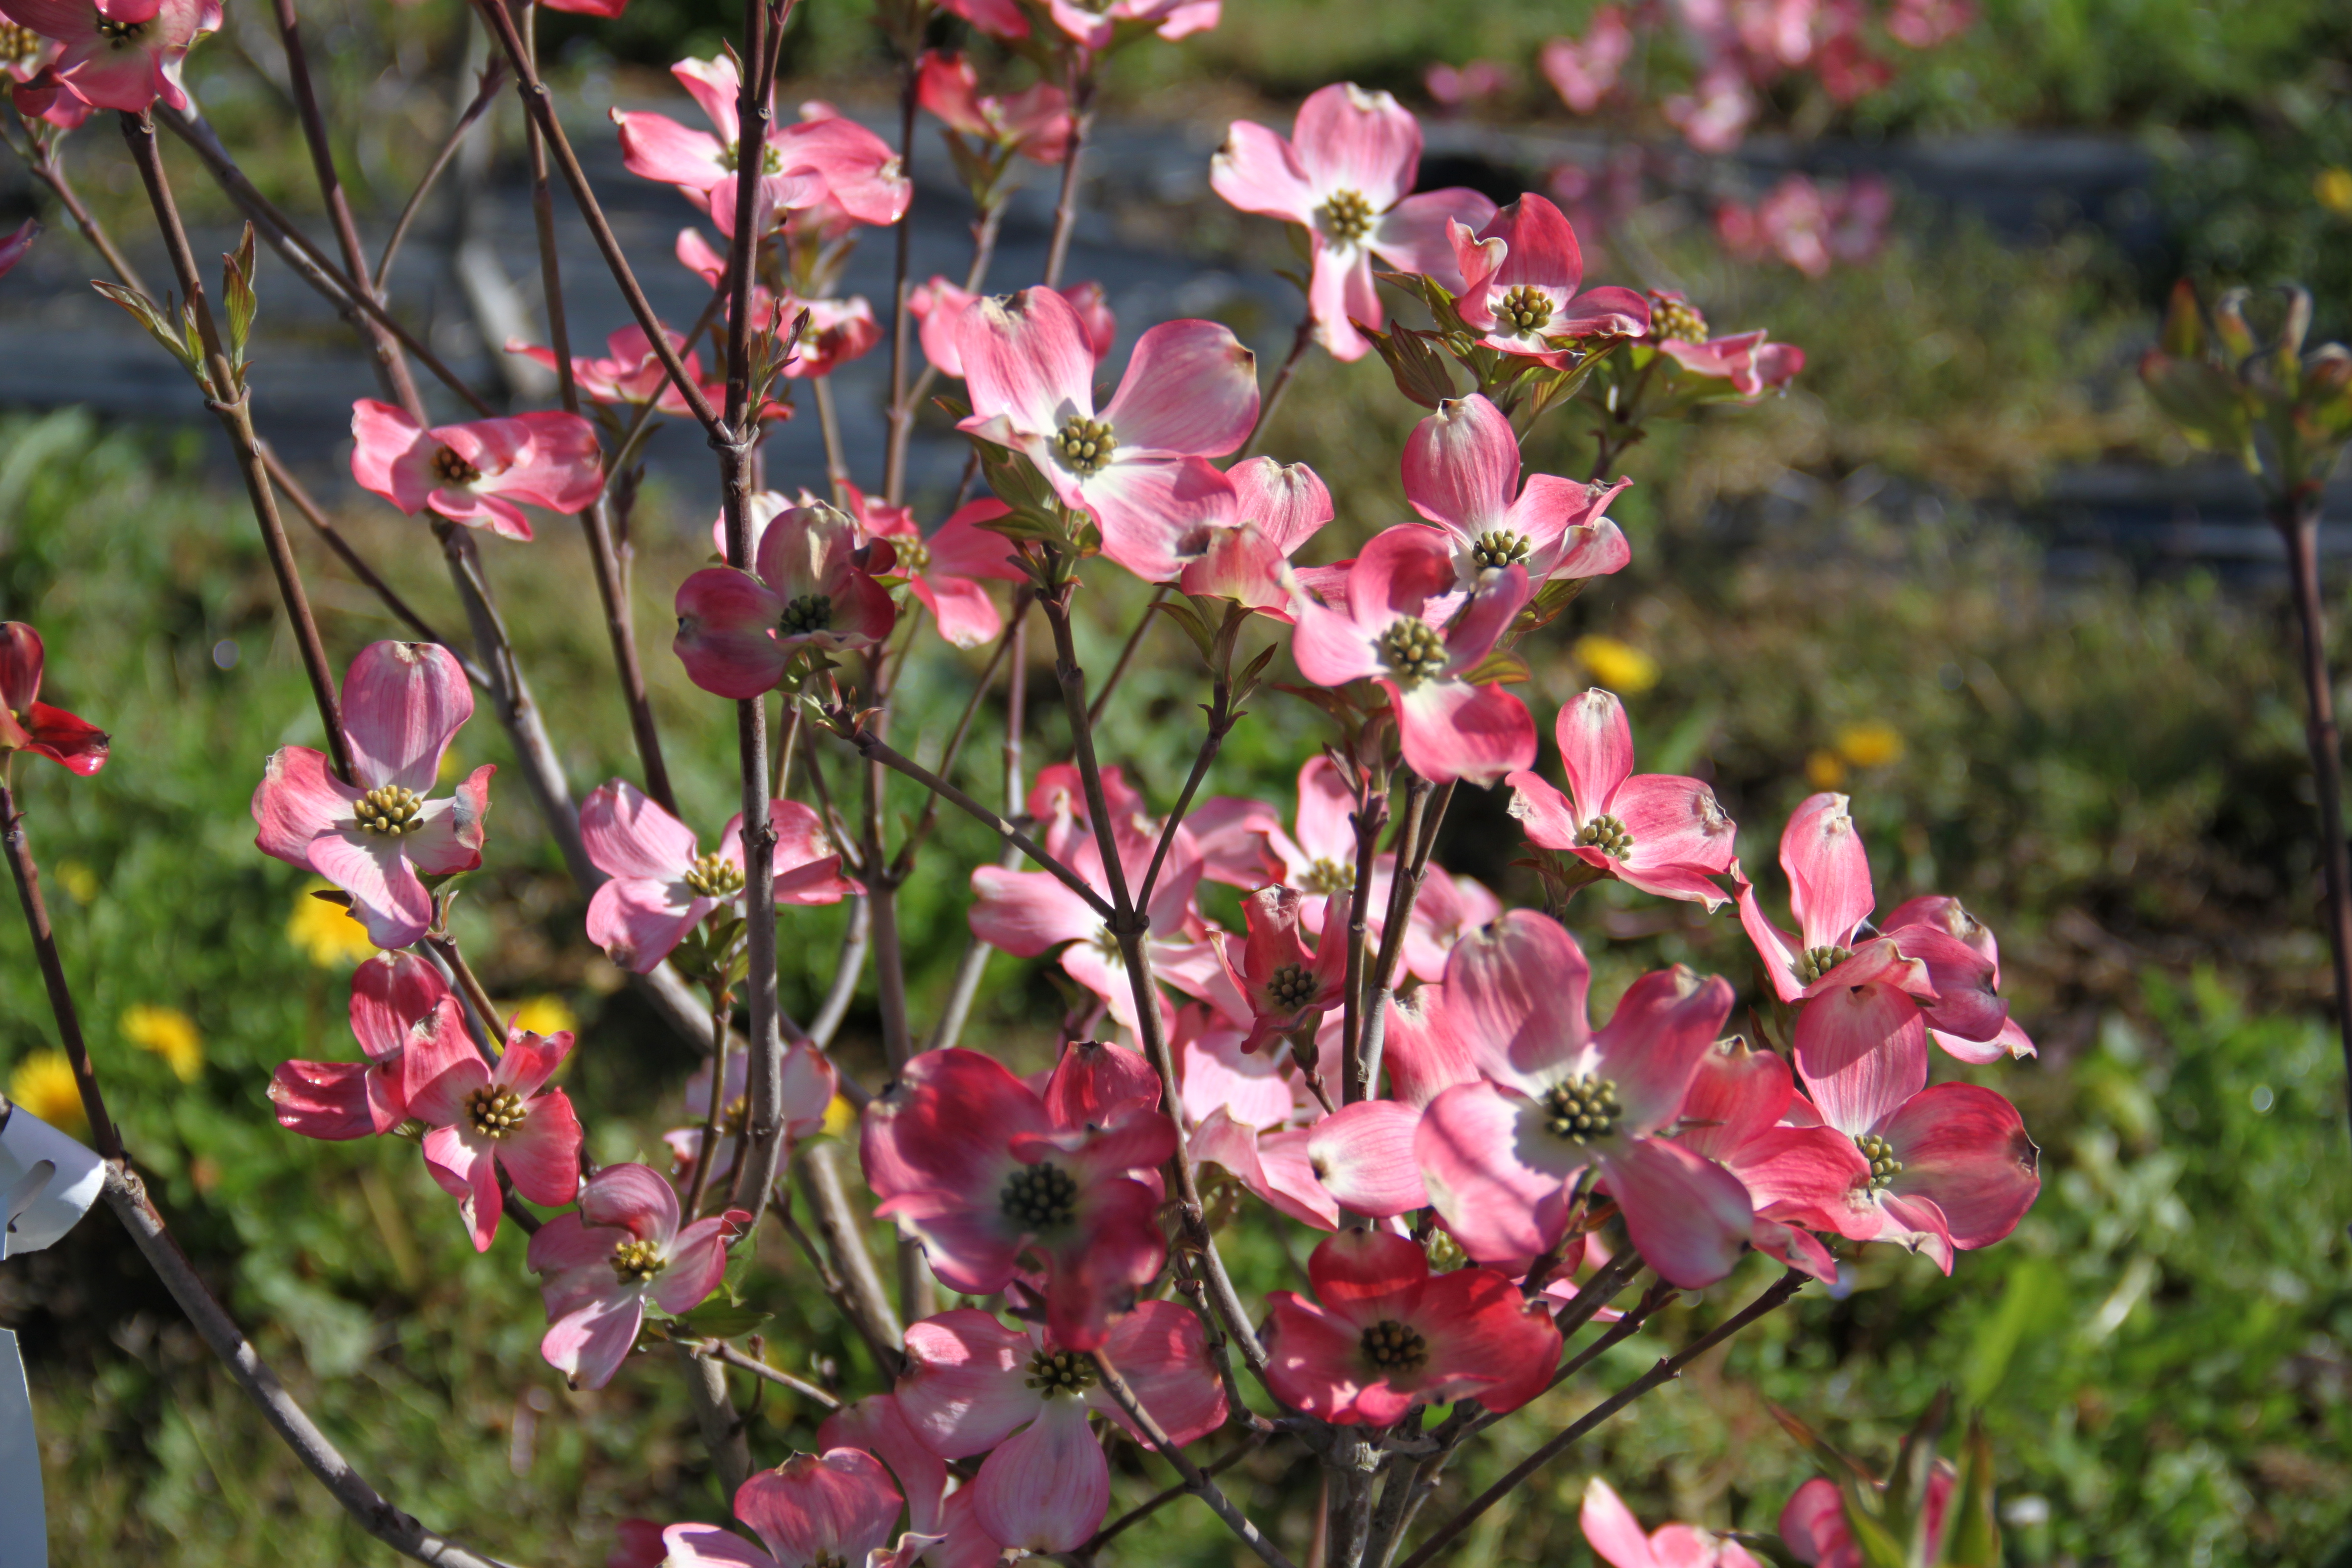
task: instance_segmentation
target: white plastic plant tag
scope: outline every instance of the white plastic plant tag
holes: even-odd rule
[[[46,1520],[39,1457],[27,1383],[16,1333],[0,1330],[0,1568],[47,1568]],[[26,1120],[20,1111],[15,1120]]]
[[[0,1210],[5,1210],[5,1235],[0,1235],[0,1258],[45,1249],[69,1230],[89,1208],[103,1186],[103,1167],[98,1154],[16,1106],[0,1127]]]

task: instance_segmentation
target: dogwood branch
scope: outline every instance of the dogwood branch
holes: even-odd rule
[[[751,1373],[784,1388],[830,1412],[841,1409],[843,1401],[826,1390],[784,1372],[719,1340],[683,1341],[684,1346],[695,1354]]]
[[[1098,1351],[1092,1353],[1095,1368],[1107,1392],[1159,1452],[1180,1472],[1187,1489],[1205,1502],[1269,1568],[1295,1568],[1288,1558],[1258,1528],[1167,1435],[1141,1404],[1115,1366]]]
[[[503,59],[492,58],[482,68],[477,95],[458,116],[446,139],[408,197],[383,248],[373,274],[373,289],[379,296],[383,295],[394,262],[408,232],[430,194],[457,154],[472,128],[493,103],[505,84],[507,68]]]
[[[1398,1568],[1423,1568],[1492,1506],[1612,1416],[1645,1394],[1675,1377],[1699,1356],[1791,1299],[1808,1277],[1791,1268],[1748,1306],[1675,1355],[1660,1360],[1651,1370],[1610,1396],[1538,1448],[1440,1526]]]

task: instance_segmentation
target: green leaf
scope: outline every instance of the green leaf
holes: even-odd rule
[[[242,238],[236,254],[224,256],[224,297],[230,331],[231,363],[241,371],[245,363],[246,348],[257,310],[257,299],[253,283],[255,261],[255,234],[250,221],[245,225]]]
[[[1992,1447],[1979,1415],[1971,1417],[1938,1558],[1939,1568],[2000,1568],[2002,1558],[2000,1536],[1995,1514]]]
[[[753,1308],[713,1300],[676,1320],[678,1326],[696,1337],[726,1340],[748,1334],[772,1320],[773,1314],[761,1311]]]
[[[1388,365],[1398,387],[1406,397],[1422,406],[1435,409],[1442,402],[1457,395],[1454,381],[1443,360],[1429,346],[1427,336],[1400,326],[1387,334],[1357,324]]]

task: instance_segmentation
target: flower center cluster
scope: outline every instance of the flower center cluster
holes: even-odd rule
[[[1547,1130],[1556,1137],[1582,1145],[1592,1140],[1611,1135],[1622,1110],[1614,1082],[1591,1075],[1580,1075],[1548,1090],[1541,1100]]]
[[[914,575],[927,571],[931,563],[931,554],[926,543],[916,535],[888,535],[888,541],[895,556],[895,571],[901,575]]]
[[[1428,1359],[1427,1345],[1422,1334],[1397,1320],[1383,1320],[1362,1331],[1360,1344],[1364,1354],[1374,1366],[1389,1371],[1410,1371],[1422,1367]]]
[[[13,22],[0,19],[0,63],[11,64],[32,59],[40,48],[42,40],[38,35]]]
[[[423,798],[402,784],[383,784],[369,791],[353,806],[357,825],[364,831],[394,837],[421,831],[425,825],[421,816]]]
[[[141,37],[147,28],[147,22],[119,22],[99,15],[95,19],[96,30],[110,43],[119,47],[134,43]]]
[[[746,884],[742,869],[719,853],[713,852],[698,856],[682,877],[688,888],[700,897],[723,900],[740,892]]]
[[[821,593],[802,595],[792,600],[785,607],[778,621],[778,631],[784,636],[803,636],[830,628],[833,616],[833,604],[830,596]]]
[[[466,1104],[467,1115],[474,1131],[479,1135],[495,1140],[503,1140],[527,1119],[528,1109],[520,1096],[510,1088],[486,1085],[469,1093]]]
[[[1048,1396],[1059,1394],[1074,1398],[1080,1396],[1096,1383],[1096,1375],[1087,1357],[1081,1353],[1070,1352],[1047,1352],[1041,1350],[1034,1352],[1030,1359],[1025,1385]]]
[[[1470,1259],[1458,1242],[1447,1231],[1433,1228],[1423,1242],[1423,1249],[1433,1273],[1447,1272],[1465,1266]]]
[[[1656,298],[1653,296],[1651,313],[1651,337],[1657,341],[1672,340],[1691,342],[1704,342],[1707,329],[1703,316],[1685,300]]]
[[[448,447],[443,446],[436,452],[431,461],[431,469],[436,479],[445,484],[464,485],[474,483],[482,477],[481,472],[475,465]]]
[[[650,1239],[626,1238],[615,1244],[609,1261],[618,1282],[624,1286],[646,1283],[667,1268],[667,1260],[660,1257],[658,1245]]]
[[[763,146],[761,171],[763,175],[772,176],[782,173],[782,163],[779,151],[773,144]],[[725,171],[735,172],[740,168],[740,140],[728,142],[720,153],[720,163]]]
[[[1379,650],[1392,677],[1402,685],[1409,688],[1443,674],[1447,661],[1443,637],[1437,630],[1417,617],[1400,617],[1380,637]]]
[[[1854,1141],[1870,1165],[1870,1192],[1875,1193],[1887,1187],[1905,1169],[1904,1163],[1895,1158],[1893,1146],[1887,1140],[1874,1133],[1856,1135]]]
[[[1051,1230],[1075,1219],[1078,1186],[1074,1177],[1052,1163],[1043,1163],[1016,1170],[1005,1183],[999,1200],[1003,1214],[1032,1231]]]
[[[1505,530],[1491,530],[1480,535],[1473,545],[1473,556],[1481,568],[1497,570],[1526,562],[1531,553],[1531,542],[1526,534]]]
[[[1316,858],[1301,880],[1305,889],[1312,895],[1331,896],[1349,892],[1352,889],[1354,878],[1352,869],[1327,857]]]
[[[1553,315],[1553,304],[1548,294],[1530,285],[1519,285],[1508,290],[1496,304],[1496,309],[1498,323],[1517,331],[1525,332],[1538,331],[1549,324]]]
[[[1575,841],[1580,845],[1598,847],[1612,858],[1621,860],[1626,858],[1633,846],[1631,837],[1622,822],[1612,816],[1601,815],[1594,817],[1579,831]]]
[[[1810,984],[1853,956],[1850,949],[1841,946],[1828,944],[1807,949],[1795,960],[1794,970],[1801,984]]]
[[[1354,189],[1344,189],[1333,193],[1318,213],[1319,223],[1327,236],[1336,244],[1346,245],[1360,240],[1371,229],[1374,215],[1367,197]]]
[[[1102,469],[1109,461],[1117,445],[1112,426],[1104,420],[1073,416],[1065,422],[1055,438],[1055,448],[1065,465],[1080,475],[1090,475]]]
[[[1277,968],[1267,982],[1266,988],[1269,998],[1278,1009],[1294,1010],[1304,1006],[1312,1000],[1318,989],[1315,978],[1305,965],[1292,962]]]

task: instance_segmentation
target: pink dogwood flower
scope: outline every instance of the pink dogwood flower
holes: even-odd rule
[[[1212,932],[1211,940],[1229,978],[1247,1002],[1251,1014],[1250,1028],[1239,1049],[1254,1054],[1269,1042],[1299,1029],[1313,1029],[1325,1012],[1342,1004],[1348,945],[1346,921],[1343,906],[1333,900],[1314,900],[1324,907],[1322,931],[1318,945],[1310,951],[1299,933],[1308,898],[1294,888],[1271,887],[1251,894],[1243,903],[1248,935],[1240,941],[1223,931]]]
[[[941,374],[961,378],[964,374],[960,345],[964,316],[982,296],[966,290],[937,274],[926,283],[909,289],[908,308],[915,316],[925,357]],[[1097,364],[1108,354],[1117,338],[1117,323],[1099,283],[1088,280],[1055,289],[1077,314],[1094,359]]]
[[[838,1089],[838,1073],[827,1055],[801,1041],[786,1045],[779,1090],[787,1144],[795,1145],[821,1130]],[[749,1124],[748,1054],[738,1050],[729,1056],[712,1155],[712,1190],[731,1176],[738,1150]],[[708,1059],[688,1079],[684,1107],[691,1124],[665,1131],[662,1138],[671,1150],[674,1163],[673,1177],[682,1186],[689,1183],[701,1155],[704,1120],[710,1108],[713,1071]]]
[[[766,1550],[756,1549],[731,1532],[707,1524],[669,1525],[662,1538],[673,1568],[907,1568],[939,1537],[908,1533],[890,1542],[904,1500],[885,1466],[869,1452],[838,1446],[821,1454],[795,1453],[778,1468],[753,1475],[735,1492],[734,1516],[756,1533]]]
[[[1481,333],[1485,346],[1557,369],[1569,368],[1580,341],[1597,338],[1638,338],[1649,331],[1649,306],[1639,291],[1611,285],[1580,292],[1584,265],[1574,229],[1559,207],[1541,195],[1528,194],[1501,210],[1479,230],[1454,222],[1447,232],[1464,283],[1454,306],[1465,325]]]
[[[1502,567],[1450,625],[1439,617],[1456,601],[1456,573],[1448,535],[1410,523],[1376,535],[1345,577],[1345,611],[1327,607],[1301,593],[1294,598],[1294,658],[1306,679],[1328,688],[1369,679],[1386,691],[1395,714],[1405,760],[1423,779],[1466,780],[1483,786],[1535,761],[1536,734],[1525,705],[1496,684],[1474,684],[1469,679],[1530,596],[1527,568],[1516,562]]]
[[[353,404],[352,470],[356,483],[411,515],[426,507],[446,519],[528,542],[532,527],[517,502],[574,515],[593,504],[604,486],[600,450],[593,425],[578,415],[547,410],[425,429],[399,408],[368,398]]]
[[[186,110],[190,101],[180,80],[184,58],[197,39],[218,29],[223,16],[220,0],[4,0],[0,16],[63,47],[47,74],[87,105],[136,113],[147,110],[159,100],[174,110]]]
[[[1675,1136],[1683,1146],[1722,1165],[1747,1187],[1756,1213],[1750,1240],[1758,1249],[1825,1280],[1835,1280],[1837,1261],[1808,1231],[1843,1232],[1851,1193],[1869,1177],[1869,1163],[1853,1142],[1823,1127],[1782,1125],[1782,1119],[1796,1102],[1795,1083],[1786,1062],[1770,1051],[1758,1051],[1737,1037],[1718,1043],[1705,1055],[1681,1105],[1684,1126]]]
[[[976,937],[1018,957],[1035,957],[1061,946],[1061,966],[1071,977],[1103,998],[1113,1019],[1131,1030],[1138,1026],[1134,992],[1115,940],[1094,907],[1049,872],[981,866],[970,878],[975,898],[967,918]],[[1199,849],[1187,830],[1180,828],[1146,907],[1151,924],[1145,938],[1155,976],[1171,987],[1215,1005],[1238,1023],[1251,1016],[1248,1005],[1234,989],[1191,907],[1202,869]],[[1107,901],[1109,885],[1096,837],[1073,832],[1062,847],[1046,846]],[[1156,836],[1129,817],[1115,826],[1123,867],[1130,889],[1139,888],[1156,847]]]
[[[1410,1239],[1378,1230],[1349,1230],[1320,1242],[1307,1265],[1316,1301],[1284,1289],[1268,1294],[1266,1381],[1280,1399],[1307,1414],[1339,1425],[1391,1426],[1414,1406],[1475,1397],[1496,1414],[1514,1410],[1542,1392],[1560,1352],[1561,1336],[1544,1303],[1525,1299],[1508,1277],[1493,1269],[1469,1267],[1433,1277],[1423,1247]]]
[[[986,581],[1023,581],[1026,576],[1012,562],[1013,549],[1007,539],[980,525],[1008,514],[1010,509],[990,497],[965,504],[927,538],[908,508],[870,500],[853,486],[848,487],[851,510],[870,537],[887,541],[895,557],[892,573],[904,579],[914,596],[931,615],[942,637],[953,646],[968,649],[994,639],[1003,628],[1003,616],[982,584]]]
[[[1427,1101],[1414,1146],[1434,1207],[1473,1259],[1517,1271],[1565,1237],[1582,1184],[1591,1179],[1616,1199],[1634,1246],[1664,1279],[1689,1289],[1715,1283],[1735,1266],[1752,1232],[1752,1203],[1739,1179],[1668,1138],[1690,1084],[1732,1005],[1730,985],[1679,968],[1643,975],[1626,992],[1609,1025],[1594,1033],[1585,1021],[1590,967],[1572,937],[1549,917],[1522,909],[1457,945],[1437,996],[1423,1001],[1418,1020],[1391,1019],[1390,1048],[1423,1058],[1405,1075],[1455,1080]]]
[[[1133,1307],[1136,1289],[1159,1273],[1166,1245],[1156,1222],[1158,1191],[1131,1173],[1157,1167],[1175,1152],[1176,1129],[1159,1107],[1160,1080],[1139,1055],[1117,1047],[1088,1043],[1066,1047],[1042,1096],[989,1057],[957,1047],[917,1055],[863,1116],[861,1154],[868,1184],[882,1200],[876,1211],[921,1244],[931,1268],[951,1289],[988,1294],[1011,1283],[1024,1254],[1039,1256],[1046,1266],[1047,1329],[1066,1350],[1087,1351],[1105,1343],[1109,1319]]]
[[[45,669],[45,644],[36,629],[22,621],[0,621],[0,767],[18,750],[45,757],[84,777],[104,767],[111,746],[109,735],[74,714],[37,700]]]
[[[1113,47],[1120,25],[1152,29],[1160,39],[1171,42],[1215,26],[1221,18],[1222,0],[1112,0],[1098,5],[1088,0],[1047,0],[1046,10],[1057,26],[1085,50],[1098,53]]]
[[[636,1341],[648,1299],[664,1312],[680,1316],[709,1298],[724,1275],[727,1243],[751,1217],[740,1208],[682,1226],[677,1193],[658,1173],[640,1163],[607,1165],[578,1188],[579,1208],[549,1220],[530,1241],[527,1266],[539,1274],[551,1326],[541,1345],[545,1361],[566,1374],[573,1387],[601,1388],[608,1383]],[[487,1201],[495,1215],[497,1195],[494,1183]],[[560,1089],[544,1098],[562,1100]]]
[[[1780,858],[1801,935],[1791,935],[1772,925],[1735,861],[1732,872],[1743,925],[1782,1002],[1801,1005],[1792,1041],[1799,1069],[1809,1080],[1830,1074],[1832,1058],[1864,1075],[1880,1071],[1870,1053],[1875,1045],[1915,1019],[1965,1042],[1997,1042],[2007,1021],[2007,1006],[1992,988],[1997,967],[1991,954],[1955,934],[1947,904],[1920,899],[1900,907],[1884,930],[1869,926],[1874,898],[1866,854],[1844,795],[1823,793],[1809,797],[1793,812],[1781,840]]]
[[[1426,275],[1456,290],[1462,280],[1446,230],[1450,221],[1482,228],[1496,215],[1493,202],[1475,191],[1458,186],[1412,195],[1423,141],[1417,121],[1389,94],[1340,82],[1318,89],[1301,105],[1290,140],[1251,121],[1234,121],[1213,163],[1212,187],[1241,211],[1278,217],[1305,227],[1312,254],[1309,301],[1317,340],[1337,359],[1352,362],[1370,349],[1357,325],[1377,329],[1385,319],[1373,277],[1374,258],[1398,270]]]
[[[366,1059],[361,1062],[288,1060],[276,1068],[268,1091],[280,1126],[304,1136],[334,1142],[387,1132],[407,1118],[404,1058],[411,1038],[452,1028],[463,1034],[463,1017],[445,979],[430,962],[414,953],[377,953],[356,966],[349,1005],[350,1025]]]
[[[1280,621],[1290,622],[1289,596],[1283,575],[1293,555],[1335,516],[1330,495],[1322,479],[1306,464],[1286,465],[1263,456],[1237,463],[1225,473],[1234,490],[1236,528],[1212,530],[1203,553],[1184,565],[1179,585],[1187,595],[1228,598]]]
[[[608,336],[606,359],[574,357],[571,363],[580,393],[597,403],[636,406],[653,400],[661,413],[683,416],[689,411],[683,395],[670,379],[643,328],[633,323]],[[724,382],[705,380],[699,356],[682,334],[669,332],[669,342],[698,386],[715,404],[724,401]],[[554,372],[558,362],[551,349],[510,339],[505,350]]]
[[[1238,1125],[1255,1130],[1278,1126],[1291,1120],[1301,1109],[1304,1091],[1284,1050],[1246,1053],[1241,1048],[1247,1028],[1204,1004],[1192,1003],[1181,1007],[1170,1037],[1177,1065],[1180,1096],[1186,1121],[1196,1125],[1219,1110],[1229,1111]]]
[[[1017,153],[1042,164],[1055,165],[1063,162],[1072,125],[1066,92],[1048,82],[1040,82],[1016,94],[982,95],[976,69],[962,53],[929,49],[921,57],[917,87],[919,105],[942,121],[950,132],[992,145],[1002,153]]]
[[[1782,389],[1805,366],[1805,353],[1796,345],[1768,342],[1765,330],[1708,339],[1706,322],[1682,295],[1672,291],[1654,291],[1651,296],[1652,316],[1650,341],[1683,372],[1700,378],[1727,380],[1737,396],[1752,401],[1768,390]]]
[[[456,1007],[437,1009],[430,1031],[412,1031],[404,1052],[403,1085],[408,1116],[425,1124],[423,1151],[428,1171],[446,1192],[456,1197],[478,1251],[488,1251],[497,1234],[503,1204],[499,1174],[502,1167],[521,1196],[544,1206],[571,1203],[579,1189],[580,1124],[565,1092],[544,1085],[572,1049],[574,1036],[568,1030],[547,1037],[511,1028],[497,1063],[486,1064]]]
[[[1856,1027],[1799,1048],[1797,1068],[1812,1099],[1793,1101],[1785,1119],[1798,1126],[1823,1125],[1853,1140],[1868,1169],[1849,1192],[1840,1227],[1851,1239],[1889,1241],[1928,1255],[1948,1275],[1955,1251],[1978,1249],[2006,1238],[2039,1194],[2038,1152],[2013,1105],[1996,1091],[1971,1084],[1948,1083],[1927,1088],[1927,1029],[1916,1009],[1904,1016],[1897,994],[1884,987],[1866,987],[1879,994],[1872,1012],[1882,1031],[1875,1039]]]
[[[432,900],[419,877],[451,875],[478,867],[492,763],[478,767],[446,799],[428,799],[450,740],[473,713],[472,691],[454,656],[436,644],[389,642],[373,644],[353,659],[342,686],[341,710],[354,778],[348,784],[334,775],[325,754],[307,746],[287,746],[272,754],[251,802],[258,847],[275,858],[320,875],[349,895],[352,910],[378,948],[405,948],[422,937],[433,921]]]
[[[1633,745],[1622,704],[1613,693],[1595,688],[1570,700],[1556,716],[1556,735],[1569,787],[1565,795],[1532,771],[1515,773],[1507,781],[1515,792],[1510,811],[1520,821],[1530,843],[1573,858],[1592,869],[1658,896],[1701,902],[1712,912],[1729,897],[1711,879],[1731,868],[1737,831],[1706,783],[1676,775],[1633,775]]]
[[[1085,323],[1065,298],[1052,290],[1033,288],[1007,300],[982,299],[962,314],[956,346],[974,410],[958,427],[982,439],[1024,453],[1067,506],[1091,514],[1100,527],[1105,555],[1150,582],[1175,578],[1206,530],[1231,525],[1234,486],[1205,460],[1240,447],[1255,426],[1259,405],[1254,357],[1226,326],[1203,321],[1170,321],[1150,329],[1137,342],[1117,393],[1097,416],[1093,391],[1095,359]]]
[[[760,201],[764,229],[768,214],[829,201],[858,223],[887,226],[903,216],[913,189],[898,157],[881,139],[847,119],[829,117],[772,122],[761,162]],[[733,58],[724,55],[709,61],[687,59],[673,66],[672,74],[707,113],[718,134],[691,131],[663,114],[611,110],[620,132],[625,168],[642,177],[675,185],[730,236],[734,218],[740,79]]]
[[[1557,37],[1547,42],[1538,53],[1539,68],[1570,110],[1579,116],[1591,115],[1614,86],[1633,53],[1633,38],[1624,6],[1609,3],[1593,12],[1582,40]]]
[[[1219,1166],[1250,1192],[1285,1215],[1324,1232],[1339,1229],[1340,1204],[1315,1171],[1307,1128],[1290,1128],[1269,1131],[1247,1125],[1228,1108],[1222,1105],[1194,1124],[1186,1143],[1196,1164]]]
[[[1837,1483],[1824,1477],[1817,1477],[1801,1485],[1782,1511],[1777,1528],[1782,1542],[1798,1562],[1817,1568],[1866,1568],[1860,1545],[1854,1541]],[[1931,1561],[1938,1555],[1951,1493],[1957,1483],[1956,1471],[1948,1460],[1939,1460],[1929,1473],[1926,1503],[1925,1551]]]
[[[716,909],[743,910],[746,891],[740,813],[729,820],[713,852],[702,853],[693,832],[627,781],[614,780],[591,793],[580,808],[581,834],[590,859],[610,878],[593,894],[586,918],[587,935],[615,963],[643,974],[658,966],[688,934]],[[864,890],[858,882],[841,874],[841,858],[814,809],[779,797],[769,804],[775,834],[773,901],[793,906],[828,904]]]
[[[1765,1568],[1744,1546],[1685,1523],[1669,1523],[1646,1535],[1633,1514],[1603,1479],[1594,1476],[1588,1484],[1580,1510],[1580,1525],[1588,1543],[1611,1568]]]
[[[822,651],[872,647],[887,637],[897,616],[887,589],[875,580],[891,571],[896,557],[886,541],[861,541],[856,521],[828,504],[787,508],[758,537],[753,573],[723,566],[698,570],[685,580],[675,597],[678,626],[673,647],[697,686],[721,697],[746,699],[775,688],[803,647]]]
[[[896,1392],[899,1406],[914,1433],[944,1459],[988,1454],[971,1485],[976,1521],[1002,1546],[1039,1553],[1070,1551],[1088,1539],[1101,1523],[1109,1501],[1109,1476],[1102,1447],[1088,1429],[1089,1412],[1104,1414],[1141,1442],[1141,1432],[1101,1386],[1091,1356],[1038,1327],[1009,1327],[987,1311],[965,1309],[943,1312],[908,1327],[908,1367]],[[1176,1301],[1145,1300],[1112,1325],[1096,1346],[1171,1441],[1182,1446],[1223,1425],[1229,1409],[1197,1315]]]
[[[1614,574],[1630,562],[1630,547],[1604,509],[1633,482],[1622,478],[1612,484],[1585,483],[1544,474],[1528,475],[1522,489],[1519,445],[1507,418],[1486,397],[1476,395],[1442,402],[1436,412],[1420,421],[1408,439],[1401,468],[1406,498],[1416,512],[1444,531],[1450,541],[1457,585],[1473,591],[1488,581],[1488,574],[1522,564],[1530,584]]]

